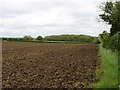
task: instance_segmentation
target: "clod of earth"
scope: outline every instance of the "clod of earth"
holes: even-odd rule
[[[55,44],[35,43],[15,42],[3,42],[3,63],[2,61],[3,66],[2,71],[3,69],[3,80],[2,84],[3,88],[21,88],[23,87],[28,88],[26,87],[35,88],[80,88],[91,87],[90,83],[97,82],[98,80],[95,76],[95,71],[99,64],[98,47],[98,45],[90,45],[70,44]]]

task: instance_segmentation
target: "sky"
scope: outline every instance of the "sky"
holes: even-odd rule
[[[47,36],[52,35],[69,34],[73,34],[78,35],[82,34],[94,36],[98,36],[103,30],[107,30],[109,32],[110,25],[109,27],[106,23],[100,22],[98,22],[99,14],[100,13],[99,10],[98,6],[103,2],[107,0],[0,0],[0,37],[22,37],[26,35],[31,35],[32,37],[36,37],[40,35],[44,37]]]

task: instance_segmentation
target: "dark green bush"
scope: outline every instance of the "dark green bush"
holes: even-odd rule
[[[120,32],[117,33],[112,36],[111,37],[110,41],[109,42],[110,46],[109,44],[109,48],[113,51],[120,51],[120,40],[119,42],[120,38]]]
[[[43,37],[42,36],[38,36],[36,39],[36,40],[40,40],[39,41],[43,39]]]
[[[111,49],[113,51],[120,51],[120,32],[117,33],[112,36],[108,35],[106,35],[106,36],[103,40],[103,44],[102,44],[104,48],[109,49]]]

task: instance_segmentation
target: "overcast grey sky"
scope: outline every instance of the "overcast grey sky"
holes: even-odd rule
[[[98,8],[96,7],[106,0],[0,0],[0,36],[9,37],[22,37],[25,35],[30,35],[34,37],[36,37],[39,35],[45,36],[57,34],[77,34],[77,35],[81,34],[85,34],[89,35],[96,36],[104,30],[110,31],[109,30],[110,26],[107,25],[103,23],[101,23],[97,21],[98,15]]]

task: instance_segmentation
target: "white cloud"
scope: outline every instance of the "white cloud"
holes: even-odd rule
[[[90,1],[82,0],[0,0],[0,1],[2,4],[0,6],[0,34],[1,32],[0,36],[19,37],[20,35],[20,37],[28,34],[33,36],[36,37],[39,35],[45,36],[53,34],[65,34],[63,33],[70,34],[85,34],[94,35],[96,36],[104,30],[108,30],[109,31],[110,26],[104,25],[100,23],[98,23],[96,18],[98,17],[98,10],[97,6],[101,3],[105,1],[106,0],[88,0]]]

